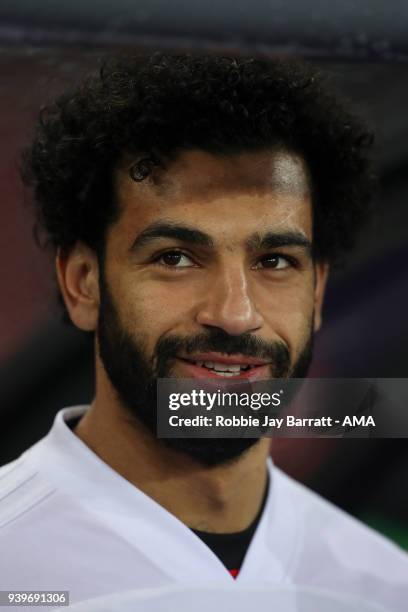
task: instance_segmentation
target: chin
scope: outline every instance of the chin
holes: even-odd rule
[[[204,467],[214,467],[231,464],[237,461],[261,440],[258,438],[226,438],[222,439],[212,438],[176,438],[172,439],[162,439],[162,442],[169,448],[185,456]]]

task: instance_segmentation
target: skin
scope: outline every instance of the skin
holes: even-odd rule
[[[116,171],[115,182],[121,213],[118,220],[108,228],[106,243],[105,276],[123,325],[136,338],[143,341],[147,355],[151,356],[157,340],[169,334],[193,336],[212,327],[221,328],[233,336],[248,332],[263,339],[284,341],[293,362],[300,353],[312,325],[315,331],[320,328],[322,304],[329,266],[322,262],[314,262],[308,248],[294,244],[272,249],[259,246],[256,239],[268,232],[274,234],[293,233],[312,243],[312,204],[308,171],[301,158],[290,152],[262,152],[223,157],[195,150],[182,153],[165,170],[157,168],[144,182],[135,182],[129,176],[129,168],[136,159],[125,157]],[[112,468],[192,528],[221,533],[240,531],[251,523],[260,507],[266,483],[266,460],[271,441],[263,439],[231,464],[208,468],[202,467],[189,458],[164,446],[142,427],[131,423],[112,386],[96,351],[96,393],[90,409],[77,426],[75,433]],[[98,262],[94,251],[79,242],[68,255],[57,254],[56,265],[59,284],[72,321],[82,330],[96,330],[99,307]],[[208,234],[214,244],[210,247],[162,237],[134,246],[135,241],[145,229],[158,222],[182,224]],[[188,377],[193,375],[181,358],[174,365],[173,376]],[[176,266],[162,257],[163,251],[176,249],[184,251]]]

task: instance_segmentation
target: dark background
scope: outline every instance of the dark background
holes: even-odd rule
[[[27,28],[27,18],[18,30],[14,16],[9,28],[0,31],[5,42],[0,54],[0,162],[1,184],[0,267],[1,289],[0,335],[0,465],[11,460],[47,432],[56,413],[61,407],[91,401],[93,388],[92,345],[80,334],[63,326],[57,312],[51,259],[35,246],[32,236],[32,219],[28,202],[20,184],[17,168],[21,149],[28,138],[39,107],[95,66],[106,53],[106,46],[84,44],[84,35],[68,40],[62,30],[44,28],[41,34],[38,17],[35,30]],[[368,33],[364,39],[336,39],[338,32],[331,32],[333,46],[328,40],[321,42],[319,29],[316,34],[319,44],[308,53],[304,40],[301,53],[292,45],[296,53],[309,57],[327,73],[334,87],[374,129],[377,137],[375,154],[380,181],[377,216],[362,238],[347,267],[334,273],[330,282],[324,312],[324,326],[317,338],[312,375],[326,377],[408,377],[408,64],[401,60],[401,48],[393,55],[392,39],[379,38],[389,44],[375,47]],[[408,447],[406,439],[313,439],[276,439],[273,443],[273,456],[278,465],[339,505],[408,547],[408,498],[406,485],[408,470]],[[234,49],[246,47],[234,38]],[[288,24],[282,24],[283,38]],[[225,52],[225,44],[217,45]]]

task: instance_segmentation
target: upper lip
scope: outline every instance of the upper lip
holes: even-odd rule
[[[246,365],[261,366],[270,363],[269,361],[237,354],[235,355],[227,355],[215,352],[209,352],[207,353],[196,353],[188,355],[180,355],[180,358],[190,361],[198,361],[218,363],[230,365]]]

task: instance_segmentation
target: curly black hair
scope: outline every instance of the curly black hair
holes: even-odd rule
[[[106,228],[119,214],[113,191],[112,172],[124,152],[144,158],[133,170],[133,180],[142,180],[149,174],[152,164],[164,164],[181,151],[196,148],[215,154],[231,154],[279,148],[295,151],[305,159],[312,177],[314,216],[314,257],[334,263],[344,249],[351,247],[369,209],[372,193],[373,177],[369,158],[373,137],[363,124],[345,109],[327,88],[323,78],[314,67],[299,61],[156,53],[149,56],[124,56],[106,61],[100,71],[41,111],[33,140],[23,153],[22,178],[33,190],[38,226],[44,230],[48,243],[67,251],[78,241],[83,241],[100,253],[103,247]]]

